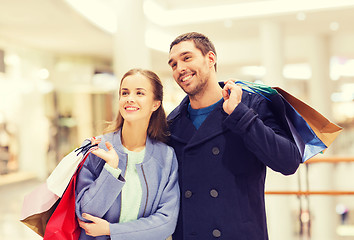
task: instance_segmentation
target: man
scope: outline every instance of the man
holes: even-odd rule
[[[224,83],[218,83],[216,75],[216,52],[214,47],[207,37],[199,33],[192,32],[179,36],[171,43],[168,63],[172,69],[174,79],[187,95],[180,104],[168,117],[171,136],[169,143],[175,149],[179,165],[179,180],[181,192],[181,205],[178,223],[173,240],[189,239],[208,240],[206,239],[249,240],[268,239],[264,199],[264,185],[266,173],[266,166],[285,175],[293,174],[297,169],[301,160],[300,154],[290,134],[276,117],[270,108],[268,100],[256,94],[244,93],[241,87],[229,80]]]

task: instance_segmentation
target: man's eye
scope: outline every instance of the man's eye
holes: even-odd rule
[[[192,57],[189,56],[188,56],[184,57],[184,59],[185,61],[190,59]]]

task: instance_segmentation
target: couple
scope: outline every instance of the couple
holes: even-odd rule
[[[168,124],[162,105],[163,95],[161,82],[156,74],[148,70],[134,69],[127,72],[122,78],[119,93],[119,113],[109,133],[92,142],[100,144],[87,159],[79,175],[76,190],[76,212],[82,229],[80,239],[141,239],[155,240],[166,239],[173,233],[173,240],[192,239],[248,239],[253,240],[268,239],[267,232],[264,198],[264,185],[267,166],[276,171],[286,175],[295,173],[301,160],[300,154],[291,136],[277,120],[265,99],[257,95],[244,92],[233,81],[217,82],[216,73],[216,52],[213,44],[207,37],[199,33],[192,32],[181,35],[171,43],[168,63],[172,69],[174,80],[188,94],[181,103],[168,117]]]

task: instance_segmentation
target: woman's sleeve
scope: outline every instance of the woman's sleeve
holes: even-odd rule
[[[119,195],[124,184],[124,179],[114,177],[107,169],[103,167],[103,160],[90,153],[86,161],[82,167],[80,172],[78,176],[76,187],[76,208],[76,214],[81,221],[88,221],[81,217],[83,213],[88,213],[94,216],[102,218],[112,205]]]
[[[169,148],[170,153],[170,158],[172,158],[172,162],[170,166],[169,176],[167,182],[164,187],[158,206],[157,211],[148,217],[139,218],[138,220],[122,223],[114,224],[110,224],[110,236],[112,240],[138,239],[141,240],[164,240],[174,232],[176,226],[179,209],[179,203],[180,195],[179,191],[177,167],[178,166],[176,156],[172,148]]]
[[[269,105],[268,101],[262,98],[254,105],[254,110],[241,102],[223,123],[232,131],[241,135],[248,150],[255,154],[257,158],[270,168],[285,175],[293,174],[297,169],[301,161],[300,153],[295,143],[281,126]]]

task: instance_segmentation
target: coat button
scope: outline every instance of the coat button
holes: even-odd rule
[[[220,152],[219,148],[217,147],[213,147],[212,150],[213,155],[218,155]]]
[[[221,235],[221,231],[217,229],[214,229],[212,233],[214,237],[219,238]]]
[[[188,191],[185,191],[185,198],[190,198],[192,196],[192,192],[190,190],[186,190]]]
[[[210,192],[210,195],[215,198],[218,197],[218,191],[214,189],[213,188]]]

